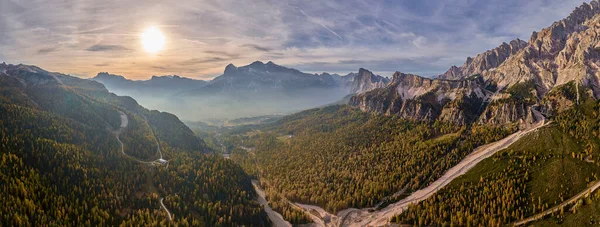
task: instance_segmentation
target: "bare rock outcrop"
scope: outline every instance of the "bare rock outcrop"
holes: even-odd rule
[[[366,92],[374,89],[381,88],[385,87],[390,81],[388,78],[373,74],[372,72],[363,68],[360,68],[357,74],[354,75],[352,82],[350,86],[350,94],[358,94]]]
[[[384,88],[377,89],[361,94],[355,96],[350,99],[349,105],[355,106],[364,111],[373,112],[388,115],[396,115],[404,118],[417,120],[421,119],[432,120],[440,118],[461,124],[473,121],[478,115],[477,113],[485,100],[492,93],[485,88],[485,84],[482,77],[472,77],[460,80],[443,80],[426,78],[415,75],[396,72],[393,76],[392,82]]]
[[[528,42],[517,39],[471,58],[460,67],[454,66],[434,80],[408,74],[396,73],[391,83],[384,88],[378,89],[353,97],[348,104],[356,106],[365,111],[371,111],[413,119],[440,120],[461,123],[473,121],[483,124],[504,124],[515,123],[526,124],[541,119],[541,114],[552,115],[578,104],[580,97],[598,99],[600,95],[600,2],[595,0],[578,7],[567,17],[538,32],[534,32]]]
[[[480,54],[479,54],[474,58],[468,57],[466,61],[461,67],[453,66],[446,72],[437,78],[444,79],[450,79],[454,80],[464,78],[475,74],[479,74],[486,71],[497,67],[504,62],[507,58],[521,50],[527,46],[527,42],[519,39],[515,39],[508,43],[503,43],[498,47]]]

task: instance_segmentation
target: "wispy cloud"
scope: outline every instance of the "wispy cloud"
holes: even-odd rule
[[[246,44],[242,46],[245,47],[259,51],[266,52],[272,51],[274,49],[272,48],[261,46],[254,44]]]
[[[37,53],[38,52],[40,54],[45,54],[56,51],[59,48],[57,47],[47,47],[49,48],[44,48],[38,49]]]
[[[227,63],[242,65],[258,60],[269,60],[306,71],[317,72],[327,71],[345,73],[364,67],[376,72],[400,71],[430,76],[442,73],[451,65],[460,65],[466,58],[516,38],[528,40],[530,33],[567,16],[582,1],[546,0],[496,0],[483,2],[470,0],[416,1],[350,0],[345,1],[267,0],[182,0],[175,4],[154,0],[141,2],[132,0],[112,1],[81,0],[69,1],[0,0],[0,61],[35,64],[50,70],[93,76],[99,71],[109,71],[139,80],[162,73],[205,78],[220,74]],[[167,37],[166,49],[157,55],[149,55],[142,50],[138,35],[148,26],[158,26]]]
[[[108,45],[100,44],[96,44],[91,46],[86,49],[88,51],[94,51],[92,52],[101,51],[126,51],[131,50],[121,45]]]
[[[343,39],[340,35],[327,26],[322,22],[318,19],[316,19],[306,14],[302,9],[298,8],[299,12],[300,12],[305,16],[312,22],[317,24],[324,28],[340,39]]]
[[[228,60],[227,58],[217,57],[209,57],[205,58],[195,58],[183,61],[178,64],[185,65],[200,65],[206,63],[220,62],[224,62]],[[229,60],[231,60],[230,58]]]

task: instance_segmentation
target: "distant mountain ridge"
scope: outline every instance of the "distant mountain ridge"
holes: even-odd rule
[[[215,78],[206,84],[206,86],[185,92],[183,95],[194,95],[206,93],[227,92],[252,92],[256,93],[258,92],[277,91],[287,93],[292,93],[306,89],[331,88],[340,87],[330,74],[310,74],[302,72],[296,69],[284,67],[276,64],[270,61],[266,63],[260,61],[256,61],[246,66],[238,67],[232,64],[227,65],[222,75]]]
[[[91,79],[102,83],[110,90],[118,94],[132,96],[145,105],[153,108],[167,110],[187,119],[195,120],[200,119],[216,119],[220,118],[229,119],[252,116],[259,116],[293,112],[337,102],[349,95],[363,92],[382,87],[389,83],[389,79],[376,75],[365,69],[359,69],[359,73],[350,73],[344,76],[324,72],[319,74],[306,73],[299,70],[278,65],[270,61],[266,63],[256,61],[248,65],[238,67],[232,64],[227,65],[222,74],[209,81],[196,80],[174,76],[153,77],[149,80],[143,81],[132,81],[121,76],[105,73],[101,73]]]
[[[198,80],[182,77],[176,75],[160,76],[152,76],[151,79],[147,80],[136,81],[127,79],[123,76],[110,74],[106,72],[99,72],[92,80],[100,82],[111,88],[111,90],[126,90],[129,92],[152,92],[158,94],[159,92],[164,93],[172,93],[192,89],[203,86],[208,82],[202,80]]]

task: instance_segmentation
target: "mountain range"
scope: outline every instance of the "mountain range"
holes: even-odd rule
[[[445,73],[433,78],[397,72],[390,79],[376,75],[365,69],[343,76],[328,73],[310,74],[269,62],[265,63],[258,61],[246,66],[238,67],[231,64],[226,67],[223,74],[210,81],[192,80],[175,76],[165,77],[154,77],[147,81],[131,81],[121,77],[103,73],[98,74],[94,79],[105,84],[109,90],[131,96],[148,106],[171,111],[185,119],[232,118],[287,113],[337,102],[350,95],[348,104],[367,111],[413,119],[443,120],[464,124],[472,122],[500,124],[513,123],[527,124],[555,114],[572,106],[573,102],[553,92],[573,82],[578,92],[586,92],[596,99],[600,94],[600,44],[598,40],[600,6],[596,0],[576,8],[566,19],[555,22],[550,26],[532,34],[528,42],[516,39],[466,60],[462,66],[452,66]]]
[[[225,67],[223,74],[209,81],[197,80],[176,76],[156,76],[144,81],[133,81],[120,76],[103,72],[91,79],[101,82],[111,91],[121,95],[129,95],[148,107],[169,111],[186,120],[227,119],[254,116],[288,113],[339,102],[346,97],[348,104],[367,111],[413,119],[443,120],[463,124],[474,122],[500,124],[517,122],[522,124],[535,122],[572,106],[573,102],[552,92],[572,82],[578,92],[586,92],[596,99],[600,93],[600,69],[599,65],[600,45],[597,38],[600,31],[599,2],[593,1],[577,8],[565,19],[555,22],[550,26],[532,34],[528,42],[516,39],[466,60],[462,66],[452,66],[444,73],[434,78],[428,78],[416,75],[397,72],[390,79],[376,75],[365,69],[342,76],[328,73],[312,74],[278,65],[270,61],[266,63],[258,61],[240,67],[230,64]]]
[[[187,120],[226,119],[276,114],[293,112],[338,102],[348,95],[365,92],[372,89],[383,87],[388,83],[389,79],[375,74],[365,69],[359,69],[358,73],[351,73],[344,76],[326,73],[316,74],[305,73],[295,69],[281,66],[269,61],[265,63],[257,61],[245,66],[237,67],[232,64],[226,66],[223,74],[209,81],[197,80],[175,76],[153,76],[150,80],[140,81],[129,80],[121,76],[103,72],[91,79],[102,83],[111,91],[117,94],[131,96],[146,106],[171,112]]]
[[[357,95],[350,100],[349,104],[363,110],[415,119],[441,119],[463,124],[469,122],[502,124],[516,122],[525,123],[540,120],[542,115],[551,116],[575,104],[566,97],[556,94],[559,89],[572,83],[577,90],[576,95],[586,92],[596,99],[600,93],[599,81],[600,45],[599,37],[600,29],[600,3],[593,1],[577,8],[565,19],[555,22],[550,26],[532,34],[528,42],[517,39],[471,58],[467,58],[466,62],[460,67],[452,66],[447,72],[433,79],[397,72],[393,76],[392,82],[386,87]]]

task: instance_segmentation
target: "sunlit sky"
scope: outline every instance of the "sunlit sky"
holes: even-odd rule
[[[328,72],[344,74],[363,67],[389,77],[394,70],[426,76],[439,75],[452,65],[461,65],[466,58],[516,38],[528,40],[531,33],[567,16],[576,7],[582,4],[582,0],[498,0],[490,1],[468,0],[404,0],[392,1],[370,0],[309,1],[305,0],[185,0],[176,1],[78,0],[32,1],[28,0],[0,0],[0,62],[32,64],[48,70],[84,77],[92,77],[102,70],[134,79],[146,79],[154,75],[178,75],[200,79],[209,79],[221,74],[227,64],[245,65],[257,60],[268,61],[309,72]],[[150,27],[158,28],[165,36],[165,48],[152,55],[144,50],[139,36]]]

